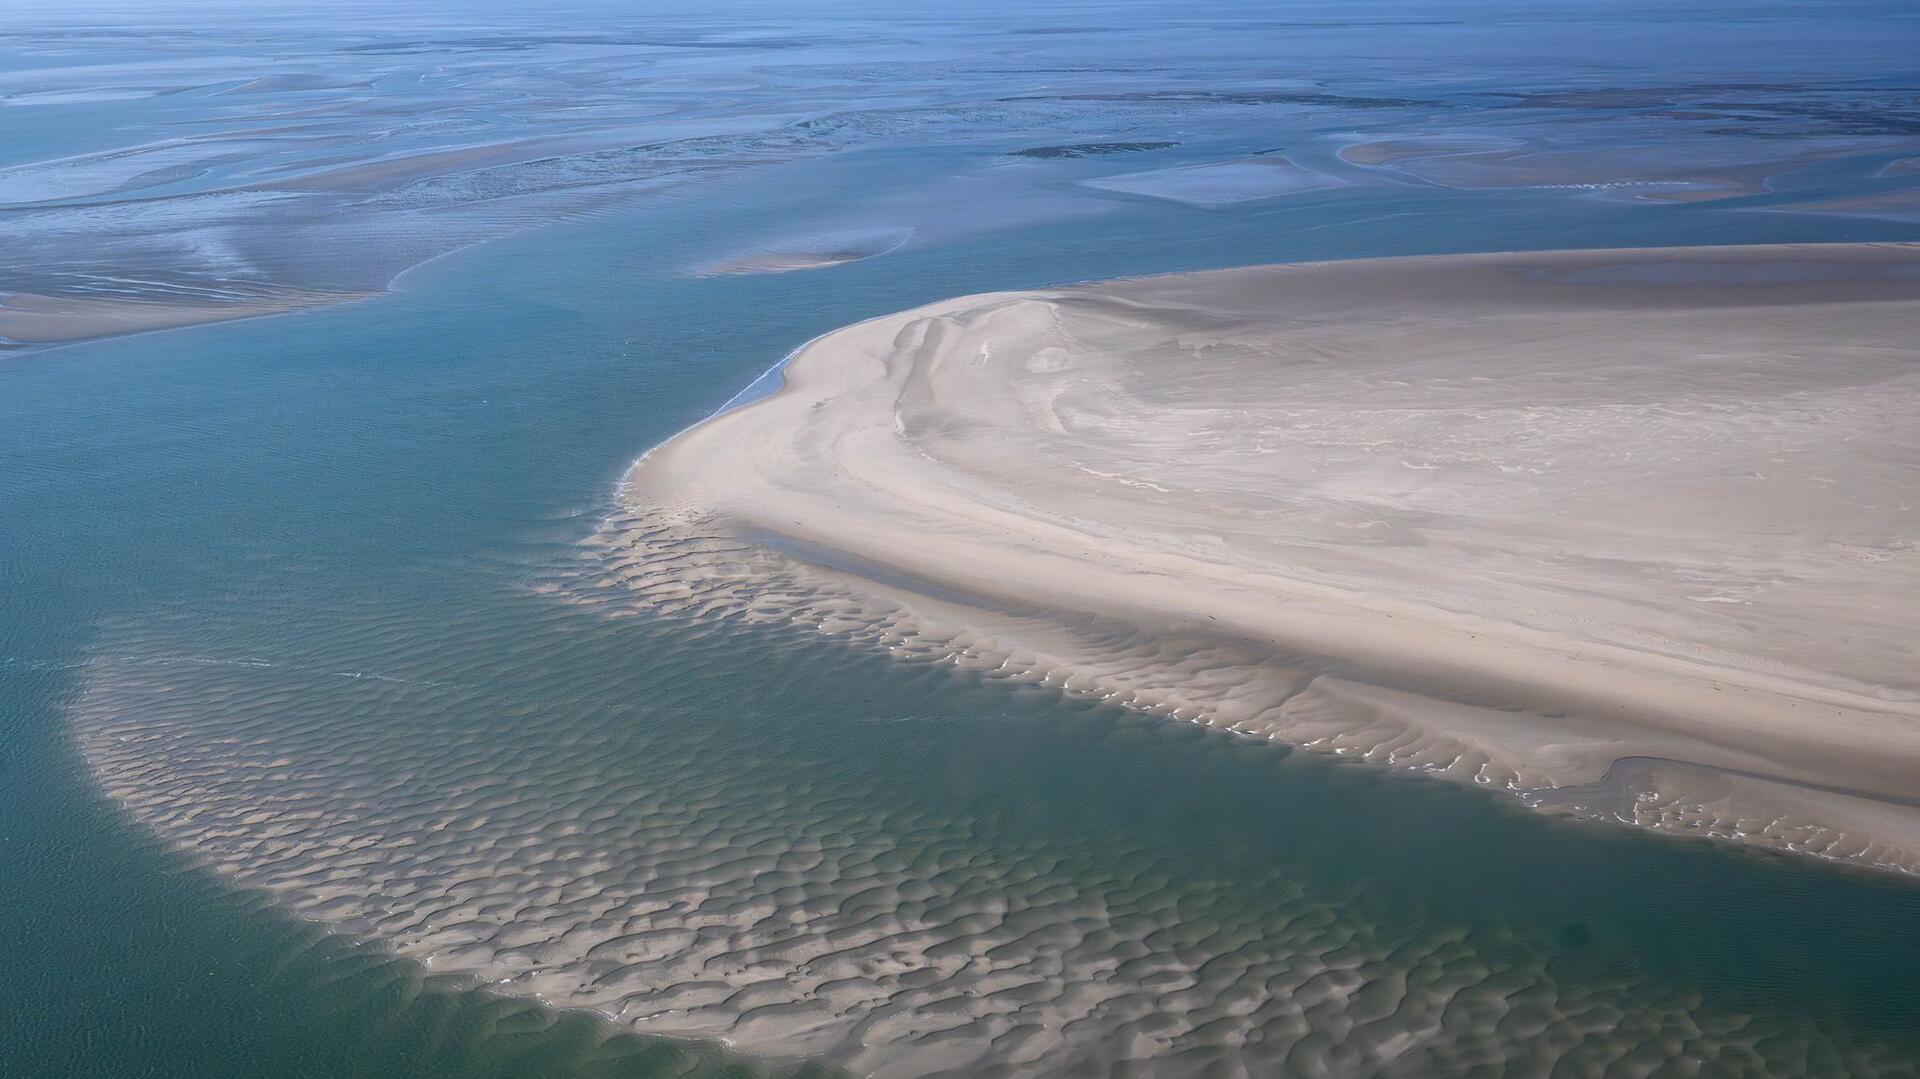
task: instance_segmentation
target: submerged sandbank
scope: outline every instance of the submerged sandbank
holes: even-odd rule
[[[105,296],[58,296],[15,292],[0,295],[0,349],[62,344],[105,337],[217,323],[280,314],[366,298],[366,293],[320,292],[285,289],[264,289],[249,293],[230,289],[218,300]]]
[[[1906,870],[1920,869],[1920,553],[1913,495],[1920,470],[1920,246],[1818,245],[1479,255],[1261,267],[962,298],[860,324],[819,339],[792,358],[782,391],[688,431],[642,460],[625,487],[634,518],[617,564],[648,602],[743,611],[880,634],[898,650],[1027,676],[1248,734],[1466,778],[1565,809]]]
[[[767,274],[834,267],[890,253],[907,243],[912,238],[912,230],[904,227],[842,230],[792,238],[702,266],[697,272],[708,275]]]

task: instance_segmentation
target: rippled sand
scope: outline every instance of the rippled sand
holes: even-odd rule
[[[890,627],[920,651],[1275,740],[1443,773],[1519,793],[1533,803],[1910,871],[1920,866],[1919,561],[1912,498],[1920,425],[1920,249],[1895,244],[1467,256],[1257,268],[964,298],[865,323],[824,337],[794,357],[785,391],[684,433],[635,467],[626,495],[637,518],[620,564],[651,603],[702,595],[835,629]]]
[[[1736,1074],[1903,1074],[1904,1055],[1808,1022],[1703,1006],[1698,992],[1664,985],[1636,963],[1585,963],[1565,944],[1489,909],[1471,924],[1318,881],[1293,860],[1192,858],[1126,835],[1092,841],[1079,829],[1011,829],[985,808],[915,798],[900,789],[942,769],[941,759],[875,758],[810,741],[818,716],[760,729],[707,703],[727,685],[817,693],[823,647],[812,628],[780,622],[754,629],[727,589],[689,599],[648,635],[592,633],[632,595],[632,579],[616,575],[556,582],[594,608],[554,603],[541,632],[504,652],[527,673],[519,689],[480,682],[504,623],[478,618],[448,653],[380,625],[395,670],[292,669],[268,660],[141,656],[141,640],[111,632],[71,711],[83,754],[106,791],[177,849],[283,909],[422,963],[430,975],[595,1013],[649,1035],[716,1040],[772,1062],[804,1056],[873,1076],[1646,1074],[1694,1063]],[[910,630],[863,639],[912,652]],[[919,693],[953,692],[927,665]],[[651,723],[620,703],[644,700]]]

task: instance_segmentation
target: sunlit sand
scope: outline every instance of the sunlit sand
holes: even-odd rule
[[[1243,269],[963,298],[872,321],[821,338],[794,357],[784,391],[684,433],[635,467],[626,498],[647,523],[638,550],[672,544],[676,569],[645,587],[701,591],[700,575],[723,577],[744,601],[839,629],[886,621],[925,654],[1027,675],[1248,734],[1456,776],[1560,808],[1887,866],[1920,866],[1920,667],[1920,563],[1913,497],[1920,458],[1920,247],[1835,245],[1464,256]],[[682,529],[735,536],[762,557],[690,558]]]

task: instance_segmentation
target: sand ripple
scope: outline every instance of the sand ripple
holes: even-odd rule
[[[454,660],[427,677],[396,637],[394,668],[352,680],[323,664],[96,662],[72,711],[79,745],[105,791],[189,856],[299,916],[388,946],[437,975],[461,976],[657,1035],[712,1040],[769,1059],[808,1057],[873,1075],[1119,1074],[1218,1075],[1649,1074],[1684,1061],[1741,1074],[1897,1073],[1897,1058],[1837,1044],[1819,1030],[1702,1010],[1697,996],[1643,990],[1638,975],[1567,985],[1554,972],[1554,943],[1495,924],[1467,929],[1317,886],[1283,865],[1225,877],[1156,849],[994,834],[982,820],[871,792],[873,776],[788,766],[797,734],[743,739],[724,725],[684,725],[671,718],[727,685],[723,652],[762,648],[801,658],[765,665],[770,684],[797,678],[819,624],[795,624],[789,600],[702,585],[713,575],[654,573],[655,602],[638,608],[634,566],[608,577],[598,561],[554,581],[561,592],[542,634],[513,651],[526,672],[591,666],[609,673],[593,693],[503,692]],[[632,648],[666,650],[671,682],[626,679],[618,666]],[[935,646],[909,630],[864,625],[864,640],[912,654]],[[666,717],[655,733],[609,702],[636,694]],[[642,635],[606,640],[604,616],[643,612]],[[662,556],[679,567],[711,558],[717,540]],[[474,653],[500,630],[486,623],[469,630]],[[768,558],[736,543],[739,560]]]

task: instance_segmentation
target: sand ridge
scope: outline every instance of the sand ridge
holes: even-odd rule
[[[225,288],[196,295],[176,293],[173,297],[56,296],[16,292],[0,294],[0,349],[20,348],[273,315],[366,298],[370,293],[313,291],[279,288]]]
[[[1920,866],[1920,613],[1913,475],[1920,464],[1920,250],[1910,245],[1817,245],[1478,255],[1251,268],[957,299],[836,331],[793,357],[784,391],[701,425],[650,454],[629,475],[625,498],[640,520],[629,569],[678,525],[742,537],[784,566],[779,578],[730,558],[704,563],[674,540],[674,575],[720,574],[741,594],[779,593],[794,618],[851,627],[870,617],[959,645],[929,650],[1256,735],[1453,774],[1549,805],[1907,870]],[[1603,787],[1618,761],[1671,762],[1621,773],[1628,788],[1584,799],[1542,793]]]

